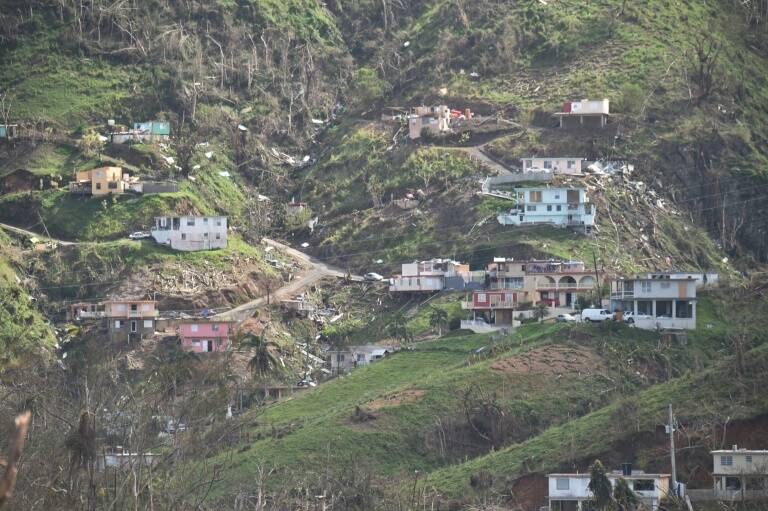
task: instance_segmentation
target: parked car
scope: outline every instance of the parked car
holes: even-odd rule
[[[297,383],[297,387],[302,388],[316,387],[317,384],[314,381],[306,379],[303,379]]]
[[[138,240],[151,238],[151,233],[144,231],[139,231],[129,234],[128,238],[132,240]]]
[[[612,320],[614,316],[609,310],[605,309],[584,309],[581,314],[582,321],[589,322],[600,322],[608,320]]]
[[[374,272],[369,272],[371,273],[366,273],[363,277],[365,281],[369,281],[372,282],[377,281],[381,281],[385,278],[383,276],[379,274]]]
[[[556,316],[555,321],[559,323],[564,323],[577,322],[578,320],[576,316],[570,314],[564,313]]]
[[[642,314],[635,314],[631,311],[623,311],[623,321],[629,324],[634,324],[636,319],[651,319],[652,317],[648,315]],[[614,320],[616,317],[614,314]]]

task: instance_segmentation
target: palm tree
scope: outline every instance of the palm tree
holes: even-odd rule
[[[281,364],[280,360],[276,353],[279,351],[279,345],[273,341],[271,341],[262,336],[251,333],[240,339],[240,347],[252,350],[254,354],[248,363],[248,367],[251,372],[263,380],[271,373],[275,372],[280,368]]]
[[[443,325],[447,323],[448,319],[448,314],[446,310],[438,307],[431,306],[429,313],[429,323],[431,327],[438,329],[438,336],[441,337],[442,335],[442,329]]]
[[[627,482],[624,478],[618,478],[613,493],[613,497],[615,501],[617,511],[635,511],[639,504],[639,500],[636,494],[632,490]]]

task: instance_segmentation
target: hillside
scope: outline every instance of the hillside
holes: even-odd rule
[[[598,457],[613,468],[628,460],[647,470],[669,470],[661,427],[670,401],[682,426],[678,473],[695,488],[711,487],[709,448],[738,442],[765,449],[766,320],[765,271],[768,260],[768,44],[765,1],[653,0],[354,0],[144,0],[0,0],[0,128],[0,208],[0,376],[4,417],[31,409],[33,423],[11,509],[478,509],[536,509],[545,503],[547,472],[585,470]],[[582,261],[582,273],[605,275],[588,293],[596,306],[610,287],[641,271],[716,271],[720,283],[699,290],[695,328],[679,339],[620,324],[555,323],[564,307],[515,304],[512,330],[480,335],[459,328],[470,316],[464,291],[427,294],[389,292],[385,281],[406,263],[440,257],[460,260],[477,272],[494,259]],[[535,211],[514,188],[541,187],[540,176],[521,177],[521,163],[534,156],[613,164],[622,171],[546,176],[551,188],[582,188],[596,219],[592,227],[569,218],[563,225],[501,225],[499,214]],[[163,326],[138,343],[109,341],[114,323],[72,320],[71,305],[116,299],[155,300]],[[127,235],[151,230],[157,216],[226,216],[225,248],[186,252]],[[78,173],[106,166],[122,167],[124,187],[148,182],[162,187],[99,195],[69,192]],[[225,324],[231,343],[221,354],[184,349],[180,324],[198,319]],[[349,346],[376,344],[397,351],[341,377],[325,367]],[[581,99],[609,100],[605,126],[560,126],[557,115]],[[419,106],[447,105],[453,129],[410,131],[408,112]],[[128,448],[128,459],[151,454],[151,471],[135,463],[128,478],[98,467],[117,446]],[[171,133],[118,143],[111,139],[146,121],[166,123]],[[12,425],[3,424],[0,438],[11,439]]]

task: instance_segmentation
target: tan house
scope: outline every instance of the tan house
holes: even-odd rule
[[[564,128],[605,127],[610,116],[609,103],[609,99],[595,100],[584,99],[580,101],[565,102],[562,107],[561,111],[554,114],[559,120],[559,127]]]
[[[96,196],[111,194],[123,194],[129,187],[129,178],[128,174],[124,174],[121,167],[102,167],[91,170],[76,172],[75,178],[74,182],[71,182],[69,188],[70,193],[78,193]]]
[[[112,300],[104,302],[104,316],[107,317],[111,341],[125,341],[140,340],[154,333],[156,317],[158,317],[157,302],[153,300],[128,300]]]

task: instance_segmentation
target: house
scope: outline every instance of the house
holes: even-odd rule
[[[170,246],[173,250],[190,251],[218,249],[227,247],[227,217],[221,216],[181,216],[177,217],[155,217],[155,226],[150,233],[157,243]]]
[[[716,284],[720,278],[717,272],[696,272],[674,271],[670,272],[648,272],[641,274],[646,278],[660,279],[663,278],[686,279],[692,279],[696,281],[697,288],[707,287]]]
[[[128,174],[124,174],[121,167],[103,167],[85,171],[78,171],[75,176],[75,180],[69,184],[69,192],[99,196],[110,194],[123,194],[129,187],[129,178]]]
[[[736,500],[763,499],[768,498],[768,450],[756,450],[740,449],[735,444],[731,450],[717,450],[711,451],[713,458],[713,464],[714,496],[719,499]]]
[[[401,275],[395,275],[389,279],[389,291],[394,292],[435,292],[452,289],[460,290],[470,288],[479,288],[483,282],[483,272],[470,272],[468,264],[448,259],[435,258],[431,260],[402,264]]]
[[[66,314],[66,319],[68,322],[75,321],[81,321],[89,319],[100,319],[105,317],[106,313],[104,305],[100,303],[81,302],[72,304],[69,307]]]
[[[178,334],[181,346],[183,350],[197,353],[220,352],[229,350],[231,346],[230,337],[230,327],[231,323],[223,321],[218,321],[201,318],[183,319],[178,328]]]
[[[42,190],[51,188],[53,184],[51,176],[39,176],[25,169],[16,169],[4,175],[0,182],[0,190],[4,193],[10,193],[27,191]]]
[[[111,340],[121,342],[139,341],[155,333],[155,323],[158,312],[156,307],[157,302],[153,300],[140,300],[126,299],[124,300],[111,300],[103,302],[104,310],[104,315],[107,319]]]
[[[548,491],[549,511],[586,511],[590,508],[588,502],[593,496],[588,488],[590,479],[590,473],[554,473],[548,475]],[[641,503],[650,511],[657,511],[661,502],[668,495],[670,486],[670,474],[646,473],[639,470],[633,470],[630,464],[625,464],[623,469],[605,474],[614,487],[617,480],[623,479],[628,483],[629,487],[638,497]]]
[[[438,135],[450,131],[451,116],[451,112],[448,106],[444,105],[431,107],[421,106],[414,108],[408,117],[409,131],[409,139],[417,139],[421,137],[425,130],[431,135]]]
[[[611,293],[611,310],[631,311],[636,316],[633,323],[636,327],[650,330],[657,329],[696,329],[696,304],[697,280],[692,277],[674,277],[670,274],[650,274],[638,275],[634,278],[621,278],[616,281],[615,286]]]
[[[583,99],[582,101],[569,102],[564,103],[561,111],[554,114],[554,116],[559,118],[559,126],[562,128],[579,128],[587,126],[596,127],[605,127],[610,116],[608,99],[596,100]]]
[[[558,188],[545,186],[533,188],[515,188],[514,195],[517,200],[517,206],[506,213],[499,214],[497,218],[498,222],[503,225],[519,225],[548,224],[565,227],[583,227],[586,232],[590,232],[595,222],[595,209],[589,201],[586,188],[576,188],[566,187]]]
[[[131,452],[121,446],[116,446],[107,450],[100,456],[95,456],[95,469],[100,472],[104,472],[107,468],[117,471],[126,471],[124,472],[134,471],[143,467],[151,467],[160,461],[162,455],[151,453],[145,453]]]
[[[17,137],[18,124],[0,124],[0,139],[4,139],[9,140]]]
[[[516,326],[515,321],[522,313],[524,317],[531,317],[532,305],[539,304],[560,308],[575,308],[578,297],[594,292],[605,277],[604,272],[591,270],[581,261],[533,260],[516,261],[510,258],[495,258],[486,267],[486,285],[484,290],[476,290],[462,304],[462,308],[472,312],[472,319],[462,322],[462,327],[477,332],[489,331]]]
[[[367,365],[383,358],[397,350],[392,346],[366,345],[350,346],[340,350],[333,350],[327,351],[326,366],[333,374],[344,374],[349,372],[356,368]]]
[[[132,129],[125,131],[110,133],[108,138],[111,143],[120,144],[126,143],[131,141],[136,142],[147,142],[162,141],[170,139],[170,122],[158,121],[147,121],[149,122],[134,123]]]
[[[522,163],[522,169],[524,173],[539,172],[549,172],[554,174],[575,175],[583,175],[582,169],[586,161],[584,158],[569,157],[525,157],[521,159]]]

